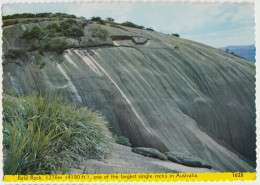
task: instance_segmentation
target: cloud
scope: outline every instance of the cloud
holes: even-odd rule
[[[254,17],[251,15],[254,15],[254,6],[251,4],[243,4],[239,6],[237,10],[234,14],[232,20],[234,22],[247,22],[249,20],[254,20]]]

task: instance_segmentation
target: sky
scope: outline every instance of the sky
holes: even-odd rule
[[[114,18],[116,22],[121,23],[126,21],[130,21],[136,24],[150,27],[159,32],[168,34],[177,33],[183,38],[203,43],[215,47],[222,47],[234,45],[248,45],[255,44],[255,29],[254,8],[254,4],[246,3],[164,3],[133,3],[80,3],[74,4],[70,3],[66,4],[53,4],[48,3],[44,4],[35,3],[29,4],[4,4],[2,9],[3,15],[18,13],[61,12],[85,17],[88,19],[94,16],[99,16],[104,19],[108,17]]]

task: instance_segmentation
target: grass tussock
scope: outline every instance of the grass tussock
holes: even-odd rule
[[[80,107],[75,104],[66,102],[58,95],[52,96],[49,92],[44,95],[35,93],[31,95],[23,97],[15,97],[7,95],[3,96],[3,107],[4,161],[4,174],[39,174],[62,173],[68,172],[69,167],[76,165],[78,160],[82,157],[93,158],[105,158],[111,151],[114,140],[107,127],[107,122],[98,112],[94,112],[86,108]]]

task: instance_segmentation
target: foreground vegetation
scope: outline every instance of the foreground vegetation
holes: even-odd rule
[[[107,122],[98,112],[94,112],[86,108],[80,107],[78,105],[64,101],[61,95],[51,95],[51,93],[45,93],[45,95],[37,93],[22,97],[18,97],[13,94],[8,95],[4,94],[3,99],[3,112],[4,156],[4,174],[42,174],[67,173],[70,167],[75,166],[81,157],[90,158],[103,158],[108,156],[112,149],[113,138],[107,127]]]

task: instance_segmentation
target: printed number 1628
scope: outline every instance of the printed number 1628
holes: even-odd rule
[[[243,173],[241,173],[237,172],[239,173],[233,173],[233,177],[243,177]]]

